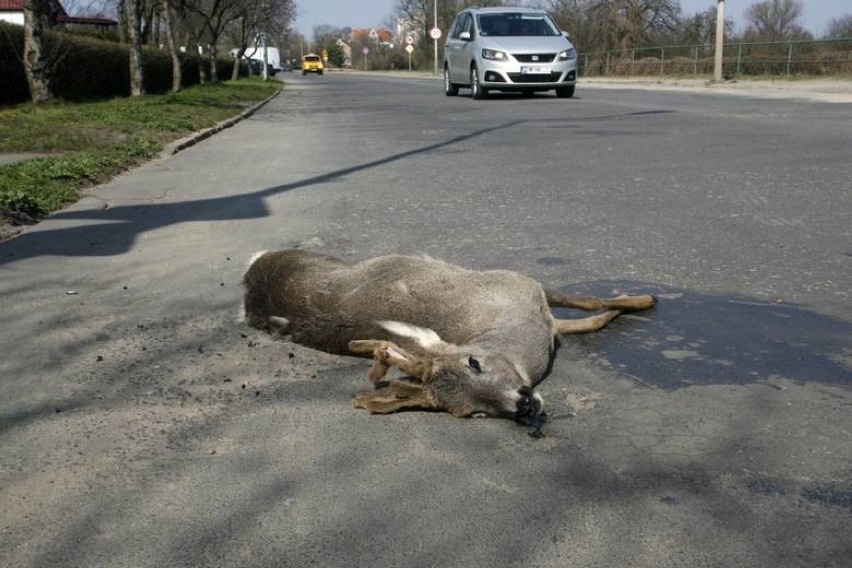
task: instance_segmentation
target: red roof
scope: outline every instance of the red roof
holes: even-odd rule
[[[361,28],[356,28],[351,31],[351,39],[355,40],[368,38],[371,31],[375,31],[378,40],[384,42],[388,42],[392,40],[393,34],[389,31],[383,28],[375,28],[371,29]]]
[[[22,11],[24,4],[24,0],[0,0],[0,10],[9,10]]]
[[[23,11],[25,3],[25,0],[0,0],[0,10],[5,11]],[[59,15],[67,15],[59,0],[49,0],[52,11]]]

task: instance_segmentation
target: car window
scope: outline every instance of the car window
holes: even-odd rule
[[[506,13],[484,14],[478,15],[479,28],[483,36],[555,36],[560,35],[560,31],[549,18],[544,14],[517,13],[505,12]]]
[[[455,19],[452,25],[448,34],[448,37],[457,38],[459,31],[460,27],[460,23],[463,18],[465,14],[459,14]]]
[[[473,37],[473,21],[472,16],[468,13],[464,13],[460,15],[460,16],[456,26],[454,27],[452,36],[454,39],[458,39],[460,34],[465,31],[469,32]]]

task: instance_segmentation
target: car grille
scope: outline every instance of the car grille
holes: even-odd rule
[[[553,61],[557,54],[551,53],[541,53],[537,54],[511,54],[517,61],[524,63],[549,63]]]
[[[558,81],[562,74],[559,72],[554,72],[547,74],[531,74],[509,73],[508,76],[513,83],[547,83],[558,82]]]

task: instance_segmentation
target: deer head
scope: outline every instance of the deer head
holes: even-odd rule
[[[369,376],[377,388],[371,391],[362,391],[355,396],[354,405],[374,413],[387,413],[407,408],[416,408],[446,411],[458,417],[481,415],[512,418],[522,422],[538,415],[542,408],[542,399],[529,385],[529,379],[506,358],[497,353],[492,353],[475,346],[459,346],[442,341],[434,331],[398,322],[377,322],[386,330],[408,340],[409,349],[404,349],[395,343],[382,340],[356,340],[349,343],[351,352],[372,354],[374,361]],[[391,366],[400,369],[407,377],[381,382]]]

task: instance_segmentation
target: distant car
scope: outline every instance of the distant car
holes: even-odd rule
[[[503,7],[481,8],[473,7],[459,12],[452,25],[445,42],[444,76],[444,89],[447,96],[457,95],[460,88],[470,88],[473,99],[482,99],[491,90],[523,92],[529,94],[539,91],[555,90],[557,97],[573,97],[575,90],[577,71],[577,53],[566,32],[561,31],[546,12],[538,9]]]
[[[259,75],[262,73],[263,63],[262,61],[254,59],[249,59],[248,62],[249,67],[252,74]],[[267,64],[267,72],[268,76],[275,76],[277,72],[271,64]]]
[[[310,72],[315,73],[319,75],[323,74],[324,67],[322,58],[318,55],[314,54],[308,54],[303,57],[301,66],[302,74],[305,75]]]
[[[284,62],[286,63],[282,64],[282,71],[287,72],[292,72],[293,70],[293,66],[289,63]]]

